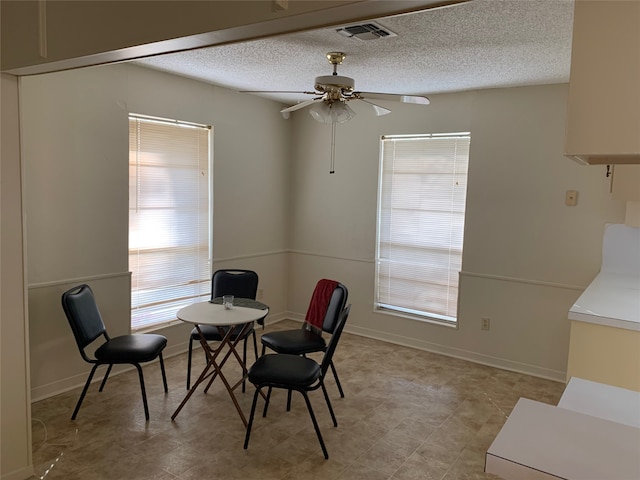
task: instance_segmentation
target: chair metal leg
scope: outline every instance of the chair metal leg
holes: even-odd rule
[[[165,393],[168,393],[168,386],[166,376],[162,353],[159,354],[159,359],[161,370],[163,380],[164,388]]]
[[[327,391],[325,386],[323,382],[321,384],[322,389],[330,414],[332,418],[334,427],[338,427],[337,422]]]
[[[330,365],[331,369],[340,394],[341,398],[344,398],[345,396],[339,380],[337,372],[333,363],[331,360]]]
[[[142,369],[140,365],[136,363],[137,364],[134,364],[138,371],[141,389],[144,409],[145,413],[145,417],[148,422],[149,419],[149,412],[148,407],[145,387],[143,374]]]
[[[247,352],[247,336],[245,336],[243,343],[243,363],[246,368],[247,362],[246,363]],[[242,383],[242,393],[245,393],[246,387],[246,376],[243,376]]]
[[[251,409],[250,416],[246,430],[244,446],[245,451],[248,447],[253,421],[257,402],[257,398],[261,388],[256,388],[254,395]]]
[[[306,391],[300,390],[304,398],[315,430],[323,452],[324,454],[324,458],[328,460],[328,453],[326,448],[314,413]]]
[[[99,392],[102,392],[110,373],[112,368],[113,364],[109,364],[107,371],[101,383],[99,390]]]
[[[95,363],[88,377],[75,408],[73,413],[71,417],[72,420],[76,420],[75,419],[82,403],[87,392],[89,386],[97,368],[100,365]]]
[[[255,330],[252,330],[253,343],[256,362],[258,359],[258,352],[257,341],[256,337]],[[247,362],[246,363],[247,352],[247,337],[245,337],[244,344],[243,361],[246,368]],[[242,386],[242,392],[245,393],[246,387],[246,374],[243,379]],[[263,354],[264,352],[264,347],[263,349]]]
[[[292,393],[291,389],[289,389],[287,395],[287,400],[286,411],[290,411],[291,407],[292,397]],[[306,358],[306,355],[304,354],[301,356]]]
[[[263,344],[262,347],[261,356],[264,356],[265,354],[266,349],[266,345]]]
[[[263,417],[266,417],[270,400],[271,393],[272,391],[272,387],[269,387],[265,400],[265,405],[263,411]]]
[[[190,382],[191,370],[192,360],[193,338],[190,336],[188,352],[187,378],[186,389],[189,390],[190,388]]]
[[[254,329],[252,332],[254,348],[256,362],[258,359],[258,354],[257,339],[256,334]]]

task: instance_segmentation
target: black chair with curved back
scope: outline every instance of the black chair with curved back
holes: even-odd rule
[[[136,367],[139,377],[146,420],[150,420],[143,374],[140,364],[158,359],[160,364],[164,386],[164,392],[168,392],[167,382],[162,353],[167,343],[166,337],[155,334],[133,334],[118,336],[112,338],[108,335],[92,290],[88,284],[82,284],[64,292],[61,299],[63,308],[72,330],[82,358],[93,365],[71,418],[75,419],[96,370],[99,365],[109,365],[98,391],[102,392],[114,364],[130,364]],[[95,351],[92,358],[85,352],[85,348],[96,343],[101,336],[105,340]]]
[[[227,295],[233,295],[238,298],[256,299],[259,278],[256,272],[250,270],[232,269],[222,269],[216,271],[212,277],[212,286],[211,300]],[[218,327],[205,325],[200,325],[200,328],[206,340],[213,342],[222,340],[223,334],[227,332],[229,327],[224,327],[222,335]],[[201,337],[195,327],[190,334],[188,354],[188,362],[187,381],[186,388],[190,389],[190,384],[193,344],[194,341],[199,342]],[[245,334],[241,340],[243,340],[243,360],[246,365],[247,347],[247,340],[250,334],[252,334],[256,360],[258,356],[258,351],[255,331],[253,325]],[[243,325],[236,326],[230,340],[235,341],[237,338],[237,334],[242,331]],[[257,322],[262,325],[264,324],[264,318]],[[242,391],[245,391],[245,385],[243,382]]]
[[[320,364],[312,359],[298,355],[276,353],[261,356],[248,371],[248,380],[256,386],[245,437],[244,450],[248,447],[258,396],[263,388],[268,388],[262,417],[266,417],[271,395],[273,388],[299,391],[303,396],[325,459],[328,459],[328,453],[325,445],[312,407],[307,393],[321,388],[333,422],[334,427],[337,427],[337,421],[324,382],[328,368],[333,363],[332,360],[352,305],[348,305],[340,312],[332,335],[328,343]]]
[[[324,283],[334,286],[321,325],[321,329],[315,328],[305,321],[300,329],[270,332],[262,335],[261,339],[263,356],[267,347],[277,353],[289,354],[305,356],[307,354],[326,351],[327,346],[326,339],[322,336],[323,332],[333,335],[341,313],[347,303],[348,293],[347,287],[339,282],[323,279],[317,283],[307,314],[309,320],[310,312],[314,306],[314,302],[318,300],[318,292]],[[341,397],[344,398],[344,394],[334,363],[329,363]],[[287,403],[287,408],[290,409],[290,396]]]

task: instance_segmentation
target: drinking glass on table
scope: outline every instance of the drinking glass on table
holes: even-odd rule
[[[223,305],[225,309],[231,309],[232,305],[233,307],[234,296],[232,295],[224,295],[223,298]]]

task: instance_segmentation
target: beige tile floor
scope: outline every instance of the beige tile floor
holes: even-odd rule
[[[334,359],[347,397],[340,399],[332,376],[326,381],[339,424],[334,429],[320,390],[310,395],[329,453],[329,460],[324,459],[301,396],[295,394],[291,412],[285,412],[286,392],[274,391],[268,417],[256,416],[248,450],[243,450],[244,428],[222,384],[216,382],[207,395],[199,389],[173,422],[169,419],[185,394],[186,353],[165,360],[170,392],[164,395],[158,364],[144,366],[151,420],[145,422],[136,371],[130,371],[110,378],[103,392],[99,393],[97,384],[92,385],[75,422],[70,419],[80,388],[36,403],[32,406],[35,478],[75,480],[155,479],[159,480],[226,479],[264,480],[349,479],[384,480],[481,479],[496,478],[483,472],[485,453],[520,396],[556,405],[564,388],[563,384],[344,333]],[[245,412],[249,413],[254,386],[249,385],[246,393],[237,395]],[[299,328],[299,323],[286,321],[266,329]],[[203,354],[196,355],[196,374],[203,368]],[[228,375],[235,378],[241,371],[229,364]],[[97,371],[104,374],[105,366]]]

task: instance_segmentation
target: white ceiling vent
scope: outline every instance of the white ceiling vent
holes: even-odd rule
[[[398,35],[388,29],[375,22],[368,22],[366,23],[347,26],[336,29],[338,33],[349,38],[355,38],[364,41],[373,40],[382,38],[394,37]]]

